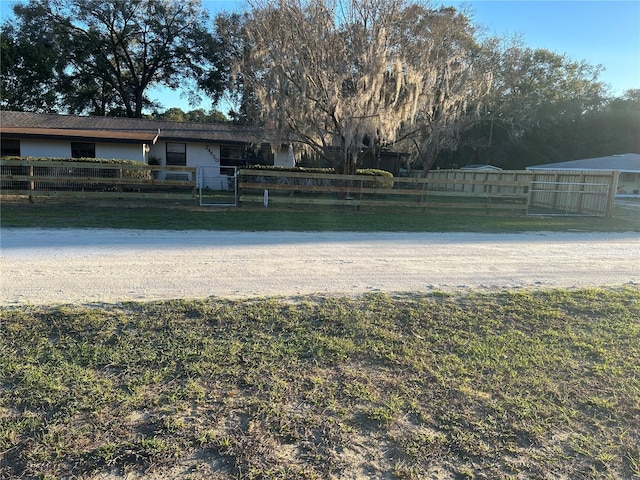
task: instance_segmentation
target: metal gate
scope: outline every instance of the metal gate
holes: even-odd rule
[[[197,167],[196,182],[196,186],[198,190],[199,206],[238,206],[238,196],[237,167],[221,167],[215,166],[201,165]]]

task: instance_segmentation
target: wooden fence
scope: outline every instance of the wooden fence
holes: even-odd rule
[[[378,207],[421,208],[427,211],[471,211],[487,213],[514,213],[567,214],[611,216],[618,172],[546,171],[541,170],[486,172],[479,171],[441,170],[432,171],[427,178],[373,176],[369,175],[339,175],[330,173],[294,172],[262,169],[242,169],[238,172],[239,202],[244,203],[263,203],[267,191],[269,205],[342,205],[358,207]],[[195,167],[159,166],[141,164],[56,161],[19,159],[1,159],[0,164],[0,194],[28,196],[31,201],[38,197],[108,198],[195,200],[197,195]]]
[[[527,210],[527,199],[528,179],[516,178],[460,178],[455,176],[443,177],[436,182],[431,178],[379,177],[368,175],[345,175],[242,169],[239,174],[240,203],[264,202],[264,191],[267,190],[269,204],[292,205],[300,204],[313,205],[343,205],[359,207],[398,207],[403,208],[418,207],[427,210],[467,210],[482,211],[486,213],[508,211],[522,213]]]
[[[342,175],[243,169],[239,173],[240,202],[265,202],[264,194],[266,189],[269,204],[343,205],[381,207],[418,207],[427,210],[467,210],[488,213],[514,212],[519,213],[563,214],[611,216],[617,178],[617,172],[527,171],[502,171],[496,172],[449,170],[434,170],[425,178],[389,177],[374,177],[367,175]]]
[[[610,218],[612,214],[619,173],[615,171],[555,171],[533,170],[529,190],[529,214],[553,215],[560,215],[564,214],[577,215],[604,216]]]
[[[428,173],[427,179],[430,190],[452,192],[464,194],[483,193],[521,194],[526,197],[526,190],[531,180],[531,172],[522,170],[510,171],[512,170],[496,171],[442,170],[433,170]]]
[[[183,200],[196,198],[195,167],[148,165],[144,164],[55,161],[1,159],[0,164],[0,186],[2,195],[11,195],[28,196],[31,202],[38,197],[79,198],[121,198],[168,199]]]

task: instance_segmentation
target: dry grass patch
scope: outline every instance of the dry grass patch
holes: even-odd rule
[[[216,299],[123,304],[102,307],[8,308],[0,310],[0,474],[5,478],[132,478],[253,479],[426,478],[632,478],[640,473],[640,289],[627,288],[619,290],[521,291],[478,295],[367,295],[356,298],[265,299],[247,302]]]

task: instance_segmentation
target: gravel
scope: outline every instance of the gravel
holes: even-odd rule
[[[611,287],[640,284],[640,233],[556,233],[544,232],[513,234],[455,233],[228,232],[95,229],[28,229],[6,228],[1,231],[0,304],[6,306],[72,304],[96,304],[163,299],[216,297],[245,298],[269,296],[328,295],[355,295],[367,292],[407,292],[460,291],[497,289]]]

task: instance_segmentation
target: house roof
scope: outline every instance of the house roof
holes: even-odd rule
[[[259,128],[220,123],[215,124],[167,121],[117,117],[78,116],[24,112],[2,111],[0,115],[0,134],[26,138],[45,137],[95,139],[107,139],[112,141],[148,143],[157,137],[164,140],[203,142],[254,144],[264,142],[264,132]]]
[[[477,170],[475,171],[481,170],[496,171],[500,171],[503,169],[502,168],[495,166],[487,164],[471,164],[461,167],[461,170]]]
[[[0,131],[3,135],[20,137],[21,138],[39,138],[44,137],[56,139],[85,140],[107,140],[124,143],[155,143],[159,133],[115,131],[67,129],[51,128],[41,128],[7,127],[1,126]]]
[[[623,154],[592,158],[533,166],[527,167],[527,170],[606,170],[610,171],[613,170],[623,172],[640,173],[640,154],[634,153]]]

